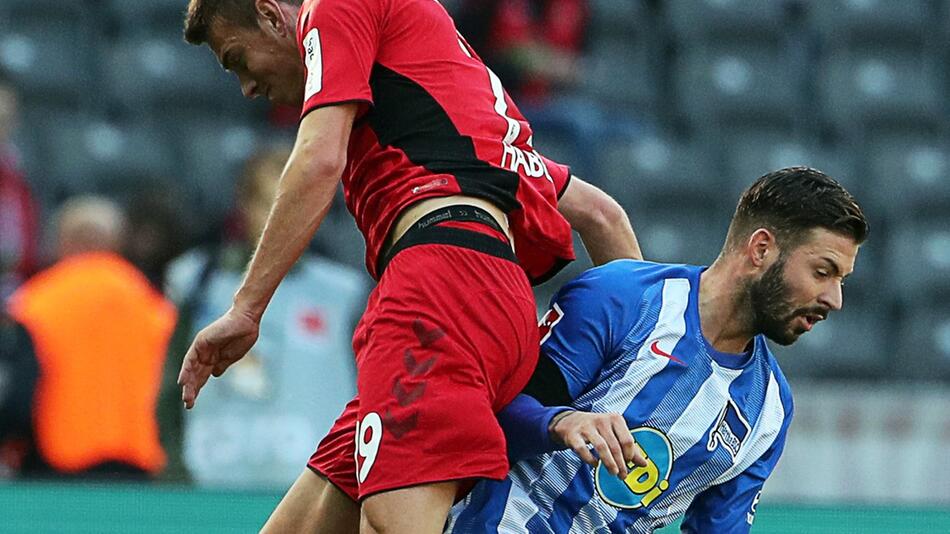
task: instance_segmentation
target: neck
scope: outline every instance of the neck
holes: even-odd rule
[[[744,289],[745,284],[740,266],[723,254],[701,275],[699,293],[699,310],[701,329],[704,336],[717,351],[727,353],[738,354],[745,351],[754,335],[749,297]]]

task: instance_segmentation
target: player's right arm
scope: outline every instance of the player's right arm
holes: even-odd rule
[[[276,198],[262,236],[240,287],[234,296],[233,305],[225,314],[198,333],[185,356],[178,381],[182,388],[182,399],[187,409],[193,407],[198,394],[211,375],[220,376],[228,367],[246,354],[257,340],[261,318],[278,285],[306,248],[330,207],[346,162],[346,151],[352,125],[358,109],[356,103],[320,107],[307,114],[300,124],[294,149],[281,177]]]
[[[599,188],[582,180],[576,176],[572,176],[558,201],[558,210],[580,235],[594,266],[601,265],[616,259],[643,259],[642,253],[626,212],[613,198]]]

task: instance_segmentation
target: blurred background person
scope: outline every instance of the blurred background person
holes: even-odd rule
[[[123,240],[122,254],[141,271],[157,289],[161,290],[165,285],[165,277],[169,263],[183,252],[190,240],[188,224],[189,218],[182,199],[175,192],[163,187],[155,179],[149,179],[149,185],[145,187],[139,186],[130,196],[126,210],[127,216],[127,238]],[[126,186],[132,188],[133,184]]]
[[[31,339],[23,327],[6,314],[4,310],[0,310],[0,479],[14,477],[19,473],[25,460],[33,448],[32,410],[35,388],[39,372],[36,358]]]
[[[40,371],[36,389],[33,416],[37,455],[34,464],[25,467],[35,475],[146,478],[160,471],[166,459],[159,442],[155,411],[163,361],[175,319],[174,306],[153,289],[143,274],[118,254],[124,235],[126,219],[118,207],[107,199],[83,196],[67,201],[57,215],[58,262],[24,283],[10,299],[9,313],[26,327],[34,343]]]
[[[201,410],[188,413],[182,422],[181,390],[175,383],[183,356],[196,332],[227,310],[243,275],[243,270],[261,234],[285,163],[290,155],[290,147],[278,146],[259,149],[246,163],[238,181],[235,212],[228,236],[221,245],[192,250],[170,264],[167,280],[167,295],[179,306],[180,318],[166,368],[163,410],[163,435],[169,451],[181,450],[185,469],[194,481],[202,486],[287,488],[296,479],[315,442],[325,434],[355,392],[355,366],[350,344],[353,325],[365,305],[367,287],[362,272],[308,252],[301,258],[278,289],[263,319],[256,347],[227,374],[210,382],[202,393],[215,398]],[[183,473],[169,472],[170,479]]]
[[[9,296],[15,288],[33,272],[37,265],[37,250],[38,238],[37,209],[29,186],[19,168],[17,152],[12,143],[12,136],[18,120],[16,92],[5,75],[0,69],[0,303]]]
[[[459,31],[492,69],[509,88],[513,99],[525,108],[540,107],[557,95],[575,92],[582,73],[582,56],[588,28],[588,0],[457,0],[452,7]]]

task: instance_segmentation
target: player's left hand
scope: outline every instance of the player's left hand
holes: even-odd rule
[[[249,315],[241,312],[232,307],[227,313],[200,331],[186,353],[178,379],[178,384],[182,386],[182,400],[186,409],[191,409],[194,405],[199,392],[211,376],[220,377],[229,366],[244,356],[254,346],[259,334],[259,322]]]
[[[576,411],[567,411],[555,416],[549,427],[549,431],[554,439],[575,451],[584,462],[596,468],[599,460],[590,452],[589,446],[592,446],[600,460],[609,473],[624,479],[628,473],[627,468],[634,465],[644,467],[647,463],[640,448],[635,444],[622,415],[615,413],[592,413]]]

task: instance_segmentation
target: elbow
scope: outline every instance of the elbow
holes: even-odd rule
[[[622,207],[611,197],[605,194],[596,199],[584,213],[584,216],[576,224],[577,229],[582,233],[595,233],[602,234],[606,232],[616,231],[620,231],[629,224],[626,213]]]
[[[311,142],[302,144],[296,147],[292,156],[292,161],[299,161],[304,175],[315,182],[322,182],[329,180],[338,181],[344,172],[347,162],[347,156],[345,150],[339,150],[329,151]]]

